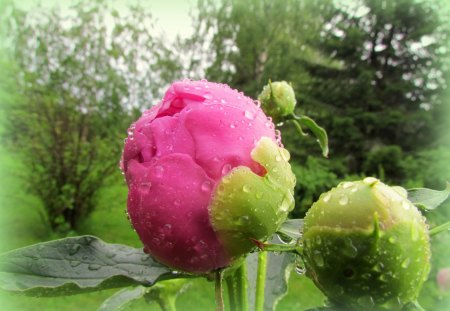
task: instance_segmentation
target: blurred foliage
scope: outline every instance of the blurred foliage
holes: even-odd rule
[[[199,2],[194,36],[183,42],[184,53],[195,56],[186,68],[205,73],[207,79],[225,82],[251,96],[256,96],[268,81],[285,80],[293,84],[298,102],[298,112],[312,117],[328,131],[330,143],[330,163],[319,160],[320,154],[312,139],[299,137],[288,122],[281,126],[284,144],[291,153],[297,178],[297,215],[302,215],[322,191],[337,184],[339,180],[371,175],[384,179],[389,183],[413,186],[442,187],[447,176],[437,168],[434,174],[424,166],[444,164],[450,145],[444,146],[438,136],[447,131],[447,105],[443,91],[447,88],[449,68],[449,14],[441,0],[433,2],[410,0],[383,1],[365,0],[347,2],[286,0],[281,6],[277,1],[261,0],[230,0],[214,1],[204,0]]]
[[[139,111],[172,77],[165,68],[174,66],[166,49],[152,34],[150,27],[152,20],[151,15],[138,7],[130,7],[127,15],[122,16],[115,10],[108,7],[106,1],[77,2],[67,10],[53,9],[49,11],[42,9],[25,12],[11,4],[7,5],[2,16],[5,26],[2,31],[5,39],[3,44],[7,52],[2,87],[17,96],[1,103],[7,116],[4,139],[14,151],[21,155],[27,169],[24,173],[30,191],[40,197],[44,203],[48,220],[53,230],[64,232],[77,228],[81,220],[90,214],[96,204],[96,194],[107,178],[117,168],[126,129]]]

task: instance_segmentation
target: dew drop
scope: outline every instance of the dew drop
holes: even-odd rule
[[[299,275],[304,275],[306,271],[306,269],[304,267],[300,266],[297,265],[295,268],[295,272]]]
[[[144,194],[147,194],[150,190],[151,186],[151,182],[144,182],[142,183],[141,183],[139,187],[141,192]]]
[[[323,202],[327,203],[331,198],[332,194],[331,196],[331,193],[327,193],[323,198]]]
[[[228,174],[231,170],[232,168],[230,164],[225,164],[222,168],[222,176]]]
[[[314,251],[313,256],[313,260],[315,264],[319,267],[323,267],[324,265],[324,260],[322,255],[321,252],[317,251]]]
[[[255,195],[255,196],[257,199],[261,199],[263,195],[261,192],[257,192]]]
[[[80,249],[82,247],[78,244],[74,244],[69,250],[69,255],[75,255]]]
[[[344,182],[341,184],[343,189],[347,189],[353,186],[354,185],[353,182]]]
[[[351,258],[355,258],[357,256],[358,252],[358,250],[354,245],[351,239],[350,238],[346,238],[348,239],[345,239],[345,246],[343,250],[343,253],[347,256]]]
[[[243,192],[247,193],[250,192],[250,186],[246,185],[245,184],[242,188]]]
[[[140,260],[143,262],[147,261],[151,258],[148,256],[144,255],[142,256],[141,256]]]
[[[253,120],[254,118],[254,114],[250,111],[246,110],[244,113],[245,118],[250,119],[248,120]]]
[[[279,162],[281,161],[281,158],[278,154],[275,158],[276,161]]]
[[[70,260],[70,266],[72,267],[76,267],[80,265],[81,263],[81,262],[76,260],[72,260],[71,262]]]
[[[410,259],[408,258],[407,258],[401,263],[401,267],[405,269],[409,267],[410,263]]]
[[[164,168],[161,166],[159,165],[155,167],[155,173],[156,177],[160,178],[161,177],[163,176],[164,172]]]
[[[410,209],[410,205],[407,201],[403,200],[401,203],[402,207],[406,210],[409,210]]]
[[[363,183],[365,183],[367,185],[372,186],[378,182],[379,182],[379,180],[373,177],[367,177],[363,179]]]
[[[234,123],[231,123],[229,127],[233,129],[237,127],[236,126]]]
[[[97,264],[89,264],[88,267],[89,270],[94,271],[99,270],[101,267],[101,265]]]
[[[208,181],[204,181],[201,186],[201,190],[205,192],[210,192],[212,188],[212,184],[211,181],[207,180]]]
[[[285,196],[282,201],[279,207],[280,211],[283,212],[287,212],[289,210],[290,206],[290,200],[288,196]]]
[[[349,200],[347,196],[343,195],[339,200],[339,204],[343,206],[347,204],[348,204]]]
[[[163,226],[163,227],[166,232],[170,232],[172,228],[172,225],[168,223]]]

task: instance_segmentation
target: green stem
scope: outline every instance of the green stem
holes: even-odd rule
[[[249,310],[247,294],[248,283],[247,274],[247,266],[245,260],[235,272],[236,274],[236,289],[238,300],[237,298],[238,304],[238,309],[244,311],[245,311]]]
[[[223,282],[223,280],[222,271],[217,271],[215,277],[215,295],[216,307],[216,311],[224,311],[223,291],[223,286],[222,288]]]
[[[304,132],[300,124],[297,120],[293,119],[289,120],[294,124],[300,135],[301,134],[303,136],[308,136],[308,134]]]
[[[157,301],[163,311],[177,311],[175,302],[176,300],[175,296],[171,295],[160,295]]]
[[[257,278],[256,282],[255,305],[255,311],[263,311],[264,307],[264,293],[266,276],[267,264],[267,252],[261,250],[258,254],[258,261]]]
[[[235,276],[233,273],[232,275],[228,275],[225,280],[226,280],[228,292],[229,301],[230,309],[231,311],[235,311],[237,307],[237,296],[235,283]]]
[[[433,228],[429,231],[429,235],[432,236],[433,236],[445,231],[450,230],[450,221]]]

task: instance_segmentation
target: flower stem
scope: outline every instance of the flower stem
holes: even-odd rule
[[[263,311],[264,307],[264,294],[265,284],[267,265],[267,252],[265,251],[260,251],[258,254],[258,261],[257,278],[256,282],[255,305],[255,311]]]
[[[160,295],[157,301],[163,311],[177,311],[175,302],[176,301],[176,297],[172,295]]]
[[[234,274],[230,275],[225,278],[227,285],[229,301],[230,309],[232,311],[238,310],[236,309],[237,303],[237,299],[235,276]]]
[[[248,286],[247,273],[247,266],[245,260],[241,265],[236,271],[236,278],[237,284],[236,282],[238,301],[238,306],[239,310],[245,311],[249,310],[248,304],[247,291]]]
[[[224,311],[223,291],[223,286],[222,288],[223,282],[223,278],[222,271],[217,271],[215,277],[215,295],[216,307],[216,311]]]
[[[245,311],[249,310],[247,294],[248,283],[247,276],[247,266],[244,260],[240,265],[233,270],[226,278],[230,307],[230,311]]]
[[[450,221],[433,228],[429,231],[429,235],[432,236],[436,235],[444,231],[449,230],[450,230]]]

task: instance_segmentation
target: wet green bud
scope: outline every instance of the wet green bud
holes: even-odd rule
[[[406,191],[400,187],[389,187],[371,176],[362,181],[350,182],[343,182],[339,186],[324,194],[313,205],[306,215],[303,239],[304,247],[304,257],[307,274],[327,296],[331,302],[348,310],[377,310],[381,309],[398,310],[405,304],[416,300],[422,286],[428,275],[430,267],[430,248],[428,231],[424,218],[413,204],[406,197]]]
[[[295,94],[292,86],[285,81],[281,81],[279,82],[271,82],[263,88],[263,91],[259,94],[258,99],[261,103],[262,107],[266,114],[270,115],[273,119],[278,120],[293,113],[296,103]]]

